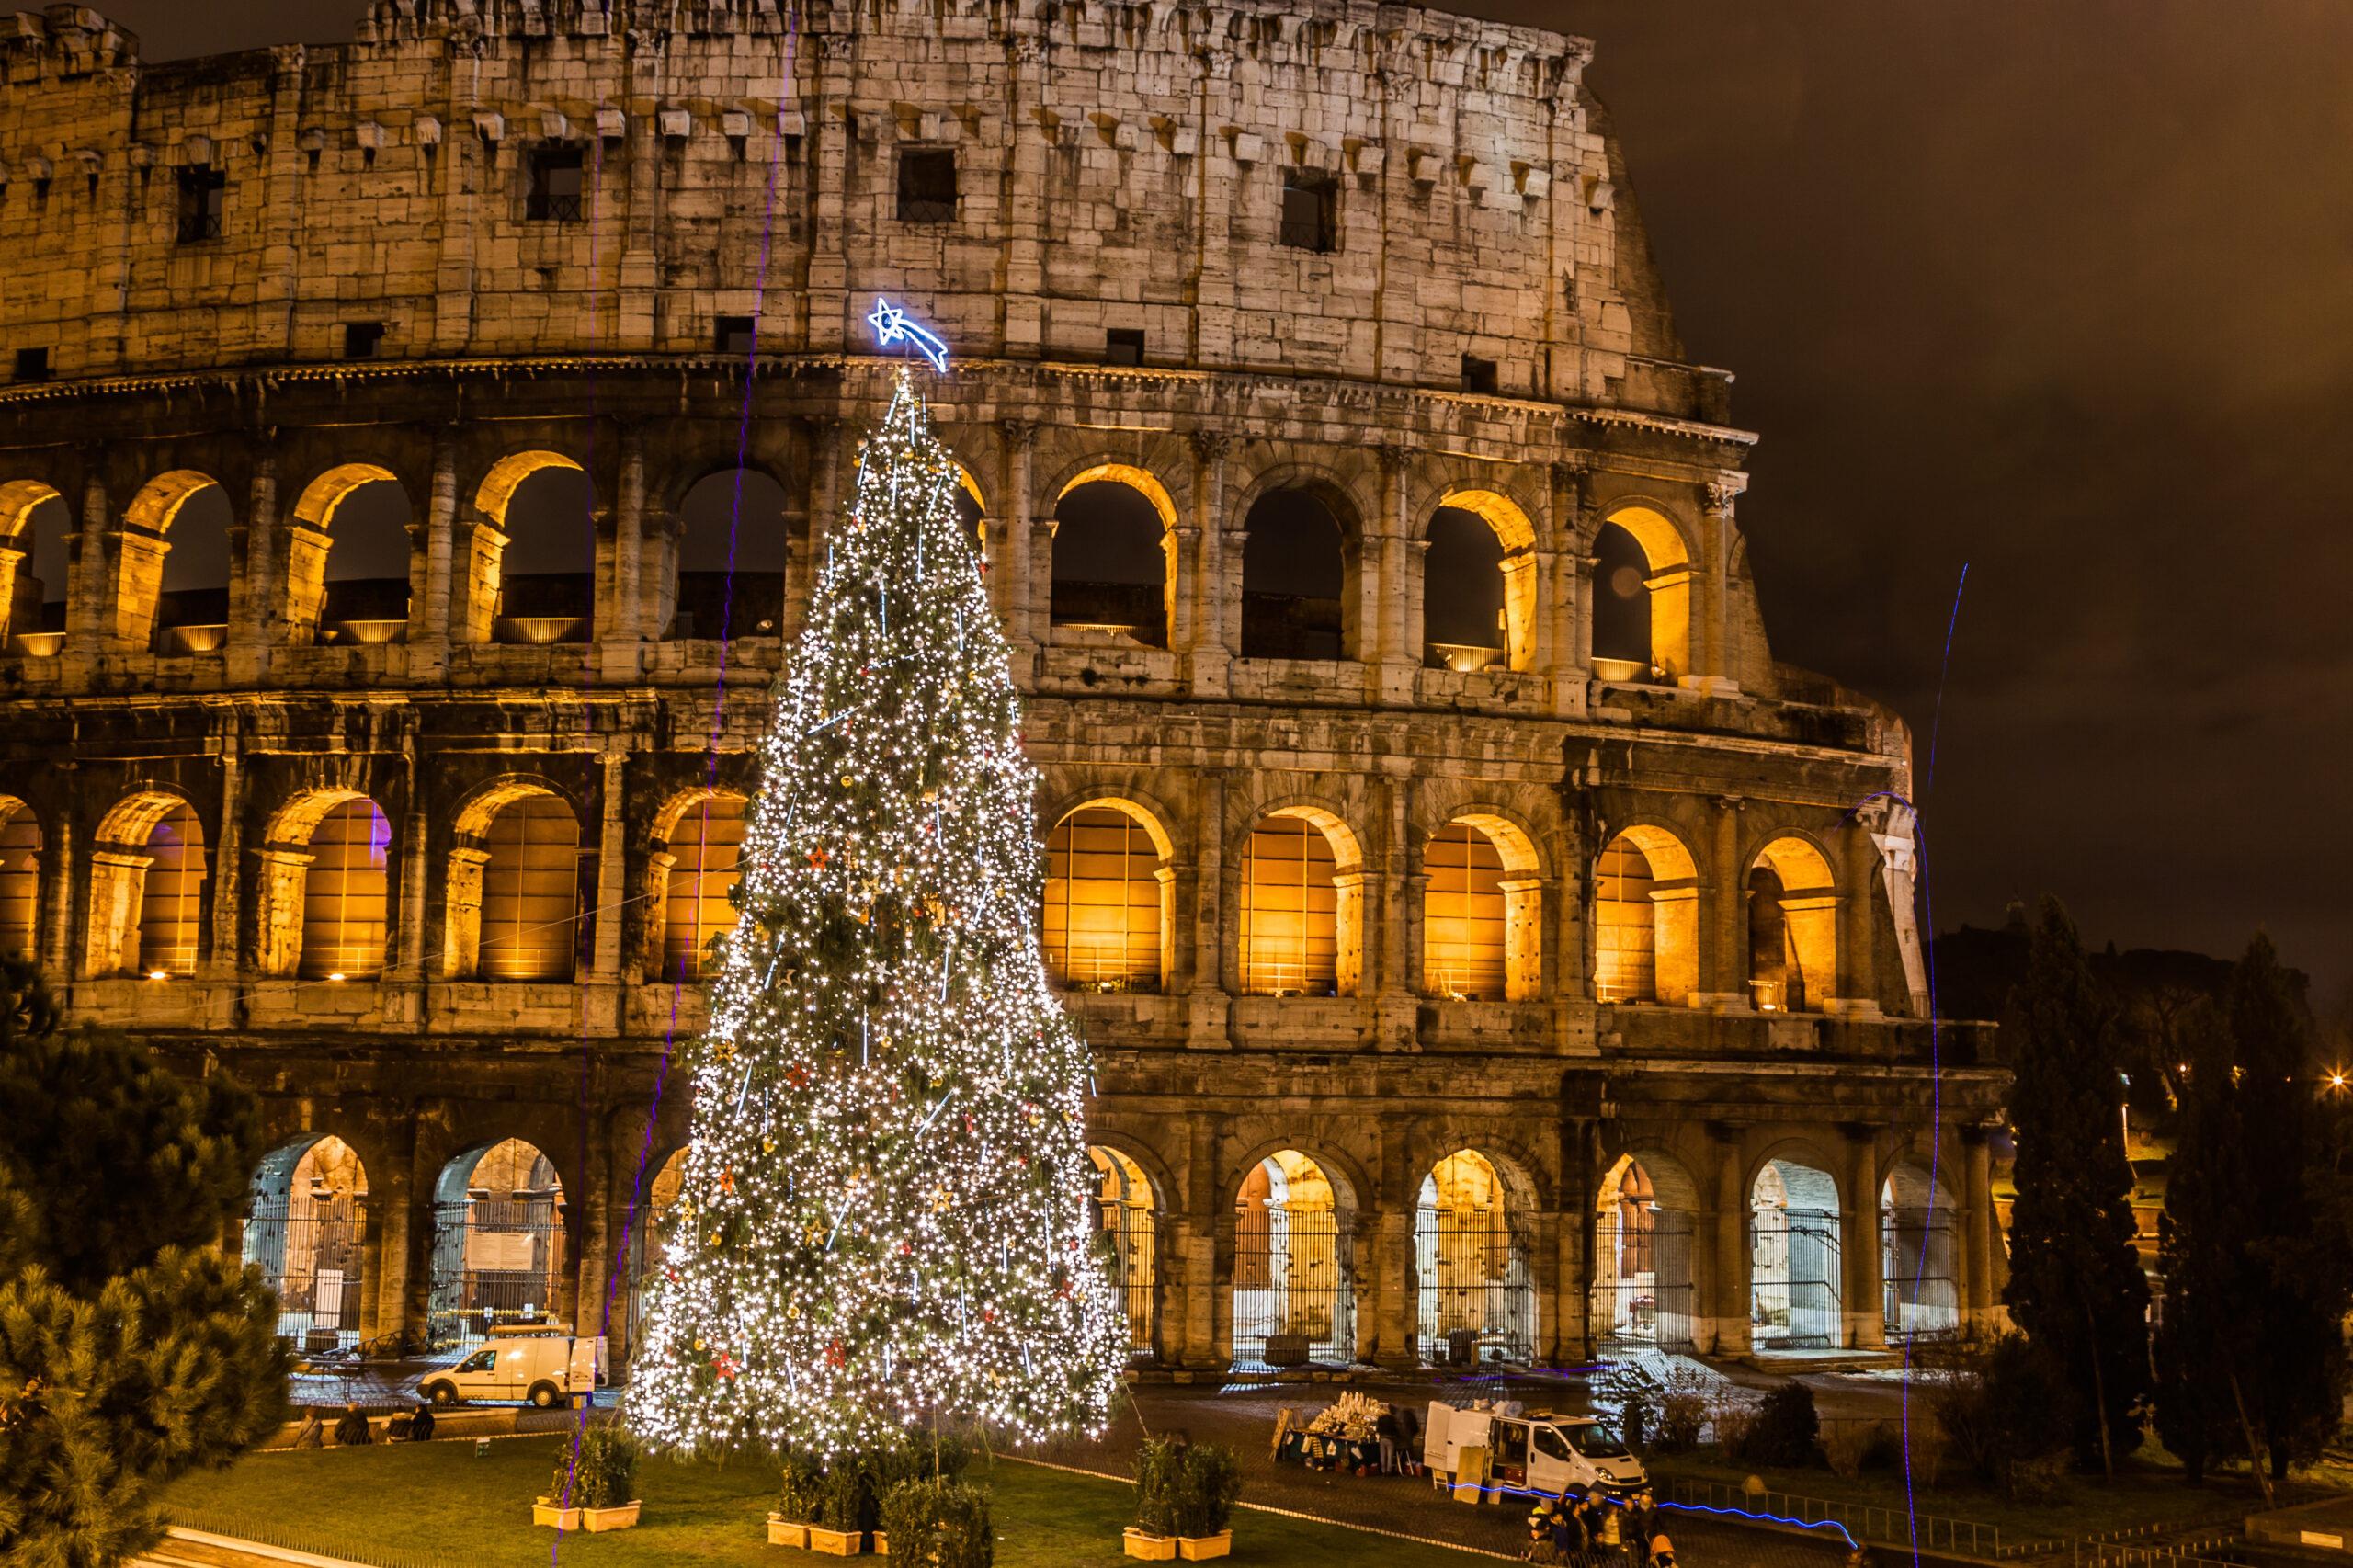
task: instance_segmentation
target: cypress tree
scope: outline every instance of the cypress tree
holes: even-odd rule
[[[2154,1337],[2154,1422],[2161,1442],[2182,1462],[2190,1483],[2201,1483],[2208,1459],[2242,1449],[2242,1426],[2233,1379],[2238,1345],[2245,1335],[2254,1308],[2242,1249],[2249,1226],[2245,1133],[2233,1073],[2233,1048],[2223,1017],[2213,1007],[2200,1004],[2186,1013],[2173,1045],[2180,1086],[2177,1147],[2169,1164],[2165,1209],[2160,1223],[2160,1267],[2164,1291]]]
[[[2057,901],[2046,895],[2039,904],[2025,980],[2013,995],[2007,1028],[2016,1066],[2009,1112],[2017,1144],[2010,1269],[2004,1297],[2014,1323],[2067,1370],[2084,1415],[2074,1436],[2079,1460],[2097,1460],[2112,1475],[2116,1460],[2138,1447],[2141,1402],[2148,1392],[2147,1283],[2134,1247],[2133,1177],[2124,1146],[2116,1007],[2095,983],[2075,927]]]

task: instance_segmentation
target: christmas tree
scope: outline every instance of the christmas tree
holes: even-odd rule
[[[632,1427],[656,1446],[686,1450],[756,1441],[830,1455],[877,1446],[934,1419],[981,1419],[1019,1442],[1102,1425],[1125,1353],[1125,1325],[1097,1253],[1082,1108],[1091,1086],[1088,1055],[1049,988],[1036,934],[1041,872],[1006,648],[955,504],[960,472],[903,371],[887,415],[863,449],[853,506],[829,541],[808,625],[777,701],[745,849],[737,928],[721,941],[708,1028],[685,1061],[695,1096],[691,1146],[626,1411]]]

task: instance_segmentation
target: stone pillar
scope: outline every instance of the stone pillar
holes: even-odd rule
[[[486,850],[461,846],[451,850],[443,893],[444,912],[443,949],[439,979],[459,980],[472,978],[478,966],[483,869],[490,857]]]
[[[608,1290],[613,1279],[626,1269],[626,1263],[611,1256],[612,1239],[624,1228],[613,1211],[616,1200],[626,1202],[627,1195],[614,1178],[615,1164],[611,1157],[610,1138],[591,1135],[584,1142],[578,1169],[581,1189],[577,1194],[567,1191],[567,1241],[578,1243],[572,1271],[574,1301],[567,1318],[576,1335],[605,1335],[624,1319],[617,1319],[609,1312]],[[608,1346],[608,1355],[618,1355],[619,1346]]]
[[[1837,955],[1837,996],[1824,1003],[1822,1009],[1853,1018],[1876,1018],[1882,1013],[1878,1000],[1871,874],[1875,856],[1870,835],[1859,822],[1849,822],[1841,832],[1841,897]]]
[[[1357,1357],[1391,1368],[1411,1368],[1418,1365],[1419,1281],[1413,1243],[1415,1207],[1409,1126],[1400,1118],[1383,1118],[1380,1124],[1379,1165],[1370,1175],[1370,1190],[1359,1198],[1364,1206],[1355,1215],[1358,1239],[1356,1290],[1358,1304]]]
[[[406,1154],[405,1181],[395,1181],[397,1209],[405,1222],[405,1233],[396,1253],[388,1233],[385,1252],[386,1278],[379,1293],[387,1318],[396,1321],[401,1330],[422,1338],[428,1329],[432,1256],[436,1239],[436,1186],[439,1169],[414,1119],[404,1119],[401,1129],[406,1142],[395,1154]]]
[[[17,586],[20,573],[28,558],[28,551],[0,541],[0,651],[6,651],[16,636],[28,630],[38,630],[37,623],[29,627],[15,613]],[[24,608],[37,616],[40,608],[38,602],[30,602]]]
[[[605,678],[621,681],[634,680],[639,676],[643,636],[641,573],[645,517],[644,456],[641,433],[634,425],[622,427],[612,522],[609,576],[595,597],[597,620],[594,630]]]
[[[1692,995],[1692,1005],[1718,1011],[1741,1012],[1750,1010],[1745,880],[1739,854],[1739,821],[1744,803],[1737,796],[1716,800],[1712,835],[1707,852],[1707,877],[1710,884],[1706,932],[1701,956],[1702,991]]]
[[[109,515],[108,497],[102,473],[102,455],[94,449],[84,453],[85,476],[78,533],[69,557],[65,653],[85,671],[91,657],[114,636],[113,606],[108,601],[111,580],[106,542]]]
[[[1701,1344],[1719,1356],[1740,1356],[1750,1350],[1750,1204],[1744,1182],[1744,1164],[1736,1129],[1710,1127],[1710,1152],[1713,1158],[1712,1206],[1699,1217],[1714,1237],[1707,1279],[1694,1283],[1704,1286],[1706,1305],[1695,1332]]]
[[[1401,953],[1404,990],[1415,998],[1433,994],[1430,979],[1426,971],[1427,944],[1427,891],[1429,879],[1426,869],[1415,869],[1403,877],[1395,923],[1401,929]],[[1505,884],[1507,906],[1511,898],[1509,888],[1515,884]],[[1411,862],[1418,868],[1424,863],[1417,859]],[[1511,960],[1506,951],[1506,966]]]
[[[1733,515],[1734,500],[1745,487],[1745,476],[1727,473],[1705,486],[1702,546],[1707,555],[1703,574],[1694,585],[1692,672],[1682,680],[1685,686],[1720,696],[1738,693],[1738,654],[1732,645],[1729,602],[1737,534]]]
[[[414,984],[424,980],[428,887],[428,857],[426,823],[424,812],[415,805],[415,790],[413,778],[410,789],[411,807],[403,816],[399,842],[399,898],[397,939],[386,979],[393,983]]]
[[[1189,436],[1195,461],[1192,493],[1194,510],[1193,543],[1196,554],[1189,579],[1192,600],[1189,640],[1181,647],[1171,642],[1186,658],[1192,696],[1197,699],[1223,698],[1229,691],[1230,665],[1237,648],[1235,627],[1239,612],[1239,583],[1227,584],[1228,562],[1225,548],[1225,460],[1232,439],[1222,432],[1195,431]],[[1238,555],[1233,568],[1238,572]]]
[[[1867,1126],[1846,1126],[1845,1210],[1840,1219],[1846,1347],[1877,1350],[1885,1346],[1884,1257],[1878,1189],[1875,1130]]]
[[[1019,420],[1000,421],[1004,455],[1004,482],[998,509],[1005,521],[1006,555],[1003,563],[1002,603],[1017,679],[1024,681],[1033,668],[1039,638],[1034,602],[1035,581],[1031,460],[1036,425]]]
[[[285,619],[278,611],[278,515],[274,458],[266,452],[256,458],[243,528],[233,523],[229,530],[232,568],[227,632],[227,669],[233,684],[251,684],[267,667],[270,648],[284,639]]]
[[[1965,1127],[1960,1130],[1962,1161],[1961,1232],[1960,1237],[1964,1278],[1961,1283],[1963,1327],[1976,1329],[1990,1327],[2001,1312],[1995,1278],[1995,1260],[1998,1248],[1990,1173],[1990,1150],[1984,1127]]]
[[[1357,616],[1358,645],[1348,652],[1367,665],[1368,697],[1376,703],[1410,705],[1415,696],[1415,673],[1421,661],[1419,644],[1408,644],[1419,629],[1420,566],[1423,551],[1413,547],[1405,507],[1405,475],[1415,455],[1409,449],[1386,444],[1376,449],[1381,475],[1377,516],[1365,520],[1365,537],[1360,540]]]
[[[1229,1011],[1238,974],[1234,945],[1237,921],[1236,874],[1226,858],[1226,777],[1222,769],[1203,769],[1198,786],[1195,900],[1188,915],[1183,941],[1190,949],[1190,984],[1186,1002],[1188,1046],[1193,1049],[1230,1050]]]
[[[40,859],[41,875],[39,954],[43,971],[63,984],[77,972],[73,960],[76,902],[74,895],[79,873],[74,816],[70,809],[60,809],[45,825]]]
[[[99,847],[91,854],[88,894],[85,905],[87,914],[81,960],[74,970],[78,979],[99,978],[135,971],[137,920],[146,871],[153,865],[153,856]],[[132,958],[126,960],[127,944]]]
[[[299,971],[307,872],[317,858],[313,854],[266,846],[254,851],[256,875],[255,927],[252,944],[252,965],[260,975],[290,976]]]
[[[590,979],[603,985],[619,983],[623,927],[630,903],[626,892],[626,854],[628,825],[625,814],[625,780],[628,755],[617,743],[601,756],[601,813],[597,856],[597,870]]]
[[[452,636],[452,559],[458,517],[457,434],[446,426],[434,432],[432,466],[424,520],[410,522],[411,539],[423,546],[412,549],[412,587],[407,641],[411,676],[428,678],[446,669]]]
[[[1584,471],[1580,463],[1563,461],[1549,465],[1552,536],[1558,543],[1549,591],[1543,596],[1544,612],[1552,618],[1551,662],[1543,666],[1551,681],[1554,712],[1574,717],[1586,712],[1587,684],[1592,663],[1591,581],[1593,563],[1591,534],[1586,526]]]
[[[1232,1207],[1225,1199],[1223,1159],[1232,1118],[1221,1111],[1189,1119],[1187,1124],[1185,1194],[1185,1295],[1181,1305],[1188,1365],[1222,1369],[1231,1362],[1232,1305],[1228,1283],[1233,1279],[1233,1246]]]
[[[370,1278],[361,1329],[363,1337],[403,1331],[422,1335],[425,1325],[424,1243],[431,1233],[432,1184],[429,1174],[419,1187],[415,1167],[419,1157],[415,1118],[404,1115],[390,1126],[380,1169],[369,1168],[367,1269]]]
[[[241,903],[243,779],[238,734],[233,720],[220,735],[221,801],[216,858],[211,869],[210,940],[197,969],[199,980],[218,983],[223,987],[222,1001],[242,1012],[242,996],[234,983],[238,972],[240,950],[238,937]],[[208,1017],[216,1025],[231,1022],[220,1008],[208,1006]]]

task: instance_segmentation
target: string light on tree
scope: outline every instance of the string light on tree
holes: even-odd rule
[[[653,1287],[647,1346],[632,1377],[627,1418],[653,1444],[681,1450],[787,1441],[825,1455],[872,1446],[932,1417],[983,1419],[1018,1441],[1102,1426],[1125,1355],[1127,1326],[1098,1252],[1082,1121],[1089,1058],[1048,985],[1035,926],[1042,875],[1006,646],[955,505],[960,472],[903,369],[884,421],[864,445],[853,505],[829,541],[808,625],[775,707],[744,852],[737,928],[721,939],[708,1029],[686,1058],[696,1103],[676,1226]]]

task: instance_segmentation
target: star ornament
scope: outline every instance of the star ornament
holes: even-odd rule
[[[887,348],[904,342],[924,355],[936,371],[946,372],[949,358],[948,347],[943,340],[908,317],[904,310],[878,296],[876,309],[866,318],[875,331],[878,346]]]

